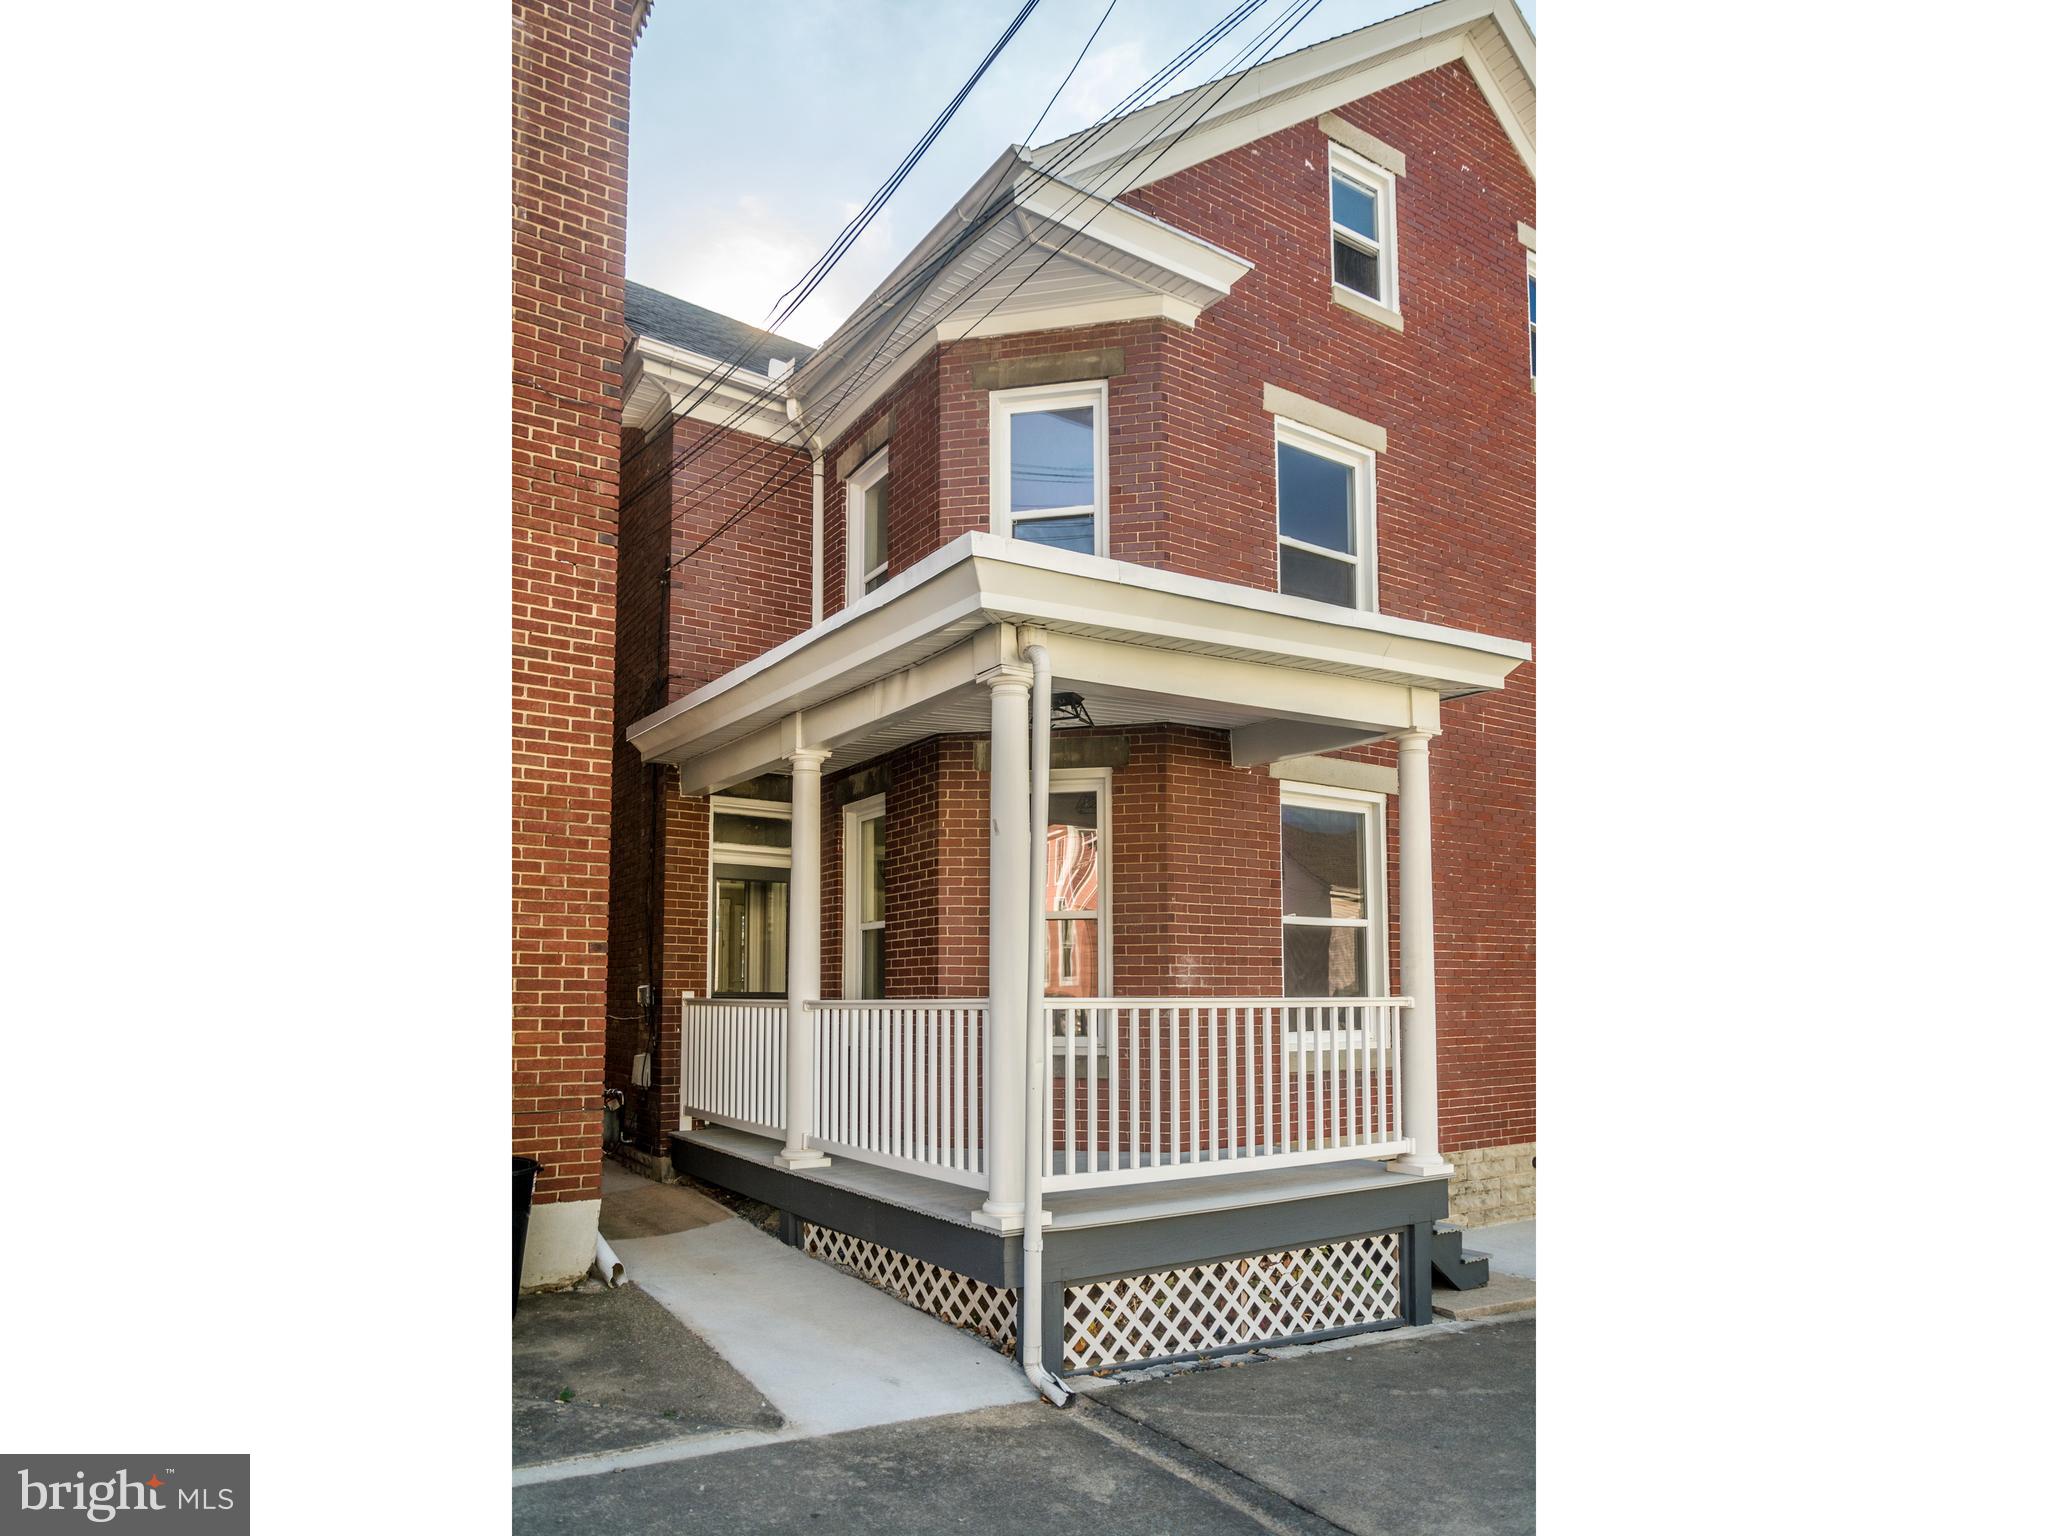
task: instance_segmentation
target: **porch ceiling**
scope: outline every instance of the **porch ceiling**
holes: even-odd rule
[[[973,532],[962,536],[856,604],[712,684],[633,724],[627,734],[646,760],[676,764],[686,793],[706,792],[773,767],[799,746],[829,748],[839,764],[858,762],[933,734],[985,731],[988,695],[975,679],[997,666],[1018,661],[1016,626],[1046,631],[1057,685],[1081,692],[1098,724],[1129,725],[1167,721],[1231,730],[1240,765],[1345,745],[1412,728],[1435,729],[1437,699],[1498,688],[1529,653],[1527,644],[1318,604]]]

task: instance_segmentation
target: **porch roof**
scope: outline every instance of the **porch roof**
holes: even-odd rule
[[[1097,724],[1114,725],[1169,721],[1230,730],[1240,766],[1354,744],[1402,730],[1437,728],[1437,699],[1497,689],[1531,652],[1527,643],[1329,605],[976,532],[962,535],[837,614],[627,728],[644,760],[677,765],[685,793],[705,793],[769,770],[800,746],[830,749],[838,766],[870,758],[930,734],[986,730],[988,702],[977,678],[1018,658],[1014,625],[1046,631],[1057,685],[1082,692]]]

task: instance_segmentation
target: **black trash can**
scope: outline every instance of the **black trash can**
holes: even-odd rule
[[[512,1291],[513,1311],[517,1309],[526,1235],[537,1175],[542,1165],[530,1157],[514,1156],[512,1163],[513,1182],[512,1199]]]

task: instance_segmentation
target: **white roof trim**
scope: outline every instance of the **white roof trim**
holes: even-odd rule
[[[636,335],[627,351],[622,382],[622,422],[626,428],[644,428],[658,424],[684,399],[692,402],[685,416],[710,425],[727,425],[751,435],[797,444],[786,406],[786,375],[776,379],[646,336]]]
[[[679,763],[942,652],[992,624],[1018,623],[1104,640],[1425,688],[1449,697],[1499,688],[1532,651],[1527,643],[1387,615],[1354,611],[1279,594],[973,532],[962,535],[847,608],[629,727],[626,733],[645,759]]]
[[[789,377],[794,411],[826,442],[885,395],[929,349],[936,336],[999,335],[1089,322],[1101,314],[1133,315],[1145,309],[1188,324],[1253,268],[1250,261],[1188,232],[1028,166],[1023,151],[1006,152],[961,202],[875,291],[891,294],[973,220],[984,199],[998,212],[975,239],[923,282],[878,312],[864,313],[870,301]],[[1019,253],[1043,247],[1069,269],[1046,279],[1045,291],[1035,291],[1037,260]],[[1004,274],[973,293],[992,268]],[[1085,279],[1089,293],[1073,292],[1075,278]]]
[[[1121,119],[1063,171],[1086,185],[1112,181],[1121,190],[1135,189],[1462,57],[1533,175],[1535,170],[1534,91],[1536,76],[1536,44],[1513,0],[1439,0],[1431,4],[1275,59],[1242,73],[1225,96],[1218,89],[1227,76],[1166,98]],[[1132,177],[1123,174],[1165,121],[1185,110],[1191,95],[1213,90],[1222,108]],[[1055,155],[1081,137],[1074,134],[1031,151],[1041,159]],[[1525,96],[1526,111],[1518,110],[1517,98]]]

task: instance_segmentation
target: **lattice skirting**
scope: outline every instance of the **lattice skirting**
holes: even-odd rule
[[[1006,1354],[1015,1351],[1017,1300],[1016,1292],[990,1285],[889,1248],[806,1222],[803,1229],[804,1252],[852,1272],[858,1277],[955,1326],[983,1335]]]
[[[1237,1347],[1304,1334],[1400,1319],[1401,1233],[1391,1231],[1332,1243],[1071,1286],[1064,1296],[1064,1370],[1090,1370]]]

